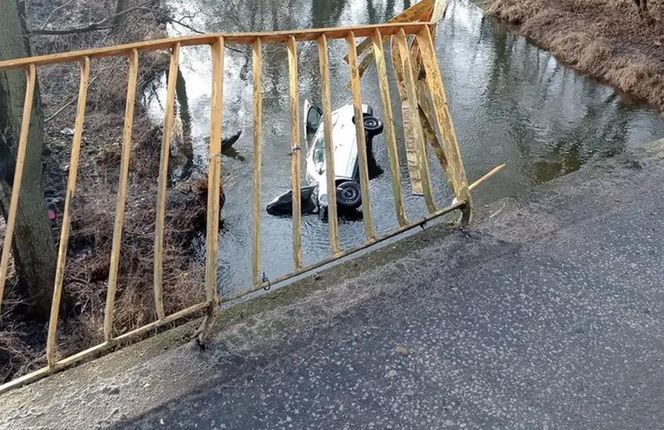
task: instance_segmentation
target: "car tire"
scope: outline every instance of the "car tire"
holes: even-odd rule
[[[352,181],[346,181],[338,184],[336,191],[336,199],[338,207],[345,210],[353,210],[359,208],[361,205],[361,189],[359,183]]]
[[[372,136],[380,134],[383,130],[383,123],[375,117],[369,115],[365,115],[363,119],[363,123],[365,130],[368,134]]]

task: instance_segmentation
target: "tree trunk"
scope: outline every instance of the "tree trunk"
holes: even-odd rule
[[[131,5],[131,0],[118,0],[115,13],[117,15],[114,20],[113,25],[115,31],[121,30],[126,22],[127,18],[127,14],[118,15],[127,10]]]
[[[13,255],[19,277],[19,291],[25,300],[31,314],[38,319],[47,319],[49,314],[55,273],[56,254],[54,241],[47,215],[42,178],[43,125],[38,90],[36,90],[29,130],[29,136],[17,217],[13,240]],[[26,78],[24,70],[0,72],[0,130],[5,136],[10,159],[5,168],[5,172],[13,170],[19,134],[26,88]],[[25,31],[25,23],[21,17],[24,16],[16,0],[4,0],[0,5],[0,60],[29,56],[30,50]],[[11,194],[11,175],[3,174],[0,180],[0,208],[5,218],[9,207],[9,198]]]

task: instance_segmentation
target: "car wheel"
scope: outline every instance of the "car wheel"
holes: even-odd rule
[[[357,182],[351,181],[345,181],[338,185],[336,191],[337,196],[336,197],[337,204],[341,209],[352,210],[357,209],[361,204],[361,191],[360,186]]]
[[[363,124],[366,131],[371,135],[375,135],[380,134],[383,130],[383,123],[376,118],[372,116],[366,115],[363,120]]]

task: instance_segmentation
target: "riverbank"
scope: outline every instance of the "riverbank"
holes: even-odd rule
[[[488,3],[488,13],[510,24],[521,34],[527,37],[539,46],[553,53],[558,59],[579,71],[619,89],[624,93],[664,111],[664,5],[660,3],[650,3],[650,17],[641,16],[632,0],[560,0],[556,1],[540,0],[493,0]]]
[[[103,321],[119,180],[128,66],[124,58],[92,60],[76,195],[72,202],[72,219],[64,284],[65,298],[61,313],[58,350],[61,356],[71,355],[103,341]],[[168,67],[169,57],[165,51],[140,55],[139,83],[135,109],[129,181],[119,273],[114,329],[118,333],[124,333],[156,319],[152,288],[154,229],[158,169],[162,136],[161,125],[150,120],[144,100],[152,85],[162,79]],[[115,15],[117,2],[112,0],[56,1],[33,1],[26,12],[33,56],[165,37],[167,9],[159,2],[129,2],[127,7],[140,7],[140,13],[128,13],[119,27],[101,31],[78,31],[89,23],[100,22]],[[186,178],[169,187],[165,237],[164,303],[167,314],[200,302],[204,297],[202,263],[193,255],[191,242],[204,224],[205,190],[195,178]],[[80,73],[76,63],[38,68],[39,90],[44,123],[44,180],[46,204],[53,214],[52,230],[56,245],[59,238],[70,157]],[[0,383],[45,365],[46,326],[23,309],[26,298],[16,294],[16,272],[11,269],[3,309],[3,324],[0,328]],[[187,138],[179,128],[174,141],[171,162],[175,169],[184,162],[183,148]],[[0,223],[0,238],[4,236],[4,223]],[[49,31],[57,31],[63,34],[42,34]]]
[[[248,428],[510,428],[657,428],[663,419],[661,382],[664,376],[661,366],[664,298],[661,290],[664,223],[663,218],[664,140],[607,160],[599,161],[514,199],[505,199],[485,208],[469,230],[448,232],[442,225],[222,312],[220,331],[205,351],[186,341],[196,325],[190,324],[110,355],[0,396],[0,428],[63,428],[62,417],[67,416],[67,429]]]

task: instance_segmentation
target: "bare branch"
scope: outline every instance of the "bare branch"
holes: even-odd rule
[[[169,15],[164,13],[165,14],[160,14],[160,18],[161,18],[170,23],[179,25],[195,33],[200,34],[206,34],[206,32],[199,30],[192,26],[183,22],[186,19],[190,19],[196,16],[186,15],[179,19],[177,19]],[[244,54],[248,53],[244,50],[240,49],[229,46],[226,46],[225,49],[239,53]]]
[[[53,9],[42,25],[40,29],[44,30],[49,23],[50,23],[52,19],[56,14],[58,12],[71,4],[75,0],[69,0],[69,1]]]
[[[83,27],[72,28],[59,30],[53,29],[43,29],[29,31],[31,35],[55,35],[76,34],[88,32],[112,29],[113,27],[112,23],[117,18],[136,11],[146,9],[145,6],[156,1],[154,0],[149,0],[115,14],[105,18],[99,22],[93,23]]]
[[[200,34],[205,34],[204,32],[196,29],[189,25],[184,23],[180,20],[170,17],[166,17],[166,18],[170,23],[177,24],[195,33]]]
[[[156,1],[154,0],[149,0],[127,9],[119,13],[109,16],[98,22],[82,27],[63,29],[47,29],[45,28],[58,9],[65,7],[74,0],[71,0],[65,4],[54,9],[40,29],[30,31],[29,35],[44,35],[49,36],[77,34],[96,31],[109,30],[113,28],[113,21],[118,17],[131,13],[139,11],[145,11],[154,13],[160,18],[167,22],[181,26],[197,34],[207,34],[183,21],[188,18],[191,20],[192,16],[184,16],[179,19],[173,17],[166,13],[146,7],[145,6]],[[227,46],[226,49],[239,53],[246,54],[247,52],[243,50]],[[51,116],[57,116],[60,111]],[[53,118],[48,117],[47,121]],[[68,103],[63,107],[68,107]]]
[[[72,97],[67,101],[55,112],[51,115],[45,118],[43,122],[49,122],[62,113],[65,109],[71,105],[78,99],[78,95],[76,95]],[[100,75],[93,76],[90,80],[88,85],[90,86],[96,81],[99,76]]]

